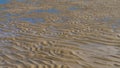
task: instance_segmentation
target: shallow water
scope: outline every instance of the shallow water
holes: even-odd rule
[[[11,0],[0,0],[0,4],[8,4],[10,1]]]
[[[120,2],[119,0],[64,0],[10,0],[10,2],[1,2],[2,0],[0,0],[0,64],[0,68],[120,68],[120,17],[119,12],[120,14],[120,10],[119,6]]]

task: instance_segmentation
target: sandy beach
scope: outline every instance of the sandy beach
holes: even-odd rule
[[[3,0],[5,1],[0,0],[0,68],[120,68],[120,14],[120,0]]]

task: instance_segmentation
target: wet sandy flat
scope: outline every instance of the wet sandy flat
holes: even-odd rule
[[[120,0],[3,0],[5,1],[0,0],[0,68],[120,68],[120,14]]]

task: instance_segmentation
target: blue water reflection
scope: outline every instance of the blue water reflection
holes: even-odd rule
[[[73,6],[71,7],[67,8],[70,10],[78,10],[78,7]]]
[[[18,2],[25,2],[27,0],[15,0]]]
[[[37,10],[30,11],[30,13],[35,12],[36,13],[37,12],[38,13],[43,12],[52,13],[50,14],[59,13],[59,10],[58,10],[54,8],[51,8],[46,10],[41,9],[37,9]]]
[[[20,18],[21,21],[27,21],[25,22],[35,23],[44,22],[46,21],[42,18]]]
[[[12,0],[0,0],[0,4],[6,4],[10,2]]]

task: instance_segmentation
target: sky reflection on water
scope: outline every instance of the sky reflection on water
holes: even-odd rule
[[[0,4],[6,4],[10,2],[12,0],[0,0]]]

